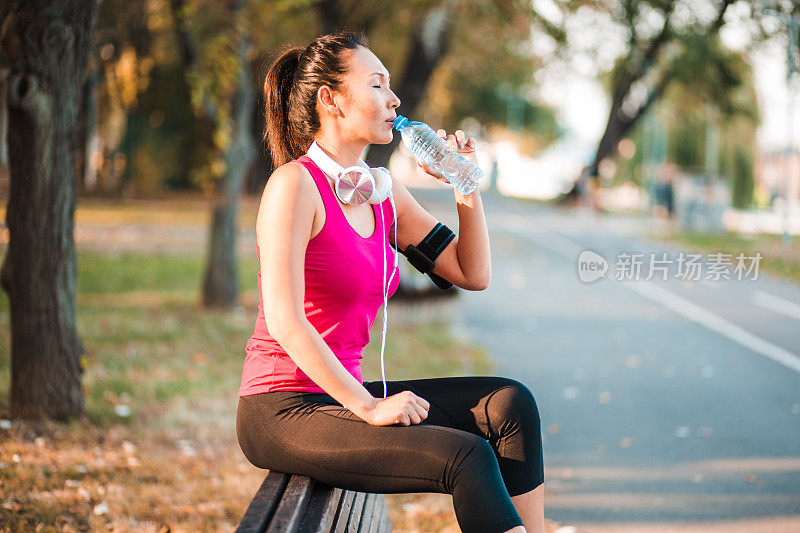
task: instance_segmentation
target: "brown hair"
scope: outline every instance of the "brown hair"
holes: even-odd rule
[[[316,106],[316,97],[319,87],[326,85],[337,92],[342,90],[342,75],[348,71],[347,58],[343,52],[348,49],[355,49],[359,46],[367,47],[367,39],[363,31],[343,31],[318,37],[305,48],[293,47],[285,51],[269,68],[264,83],[264,93],[266,121],[263,139],[267,144],[275,168],[302,155],[307,151],[320,127],[320,120]]]

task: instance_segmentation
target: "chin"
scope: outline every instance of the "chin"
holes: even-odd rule
[[[394,137],[393,130],[388,132],[387,132],[375,137],[376,140],[371,144],[387,144],[391,143]]]

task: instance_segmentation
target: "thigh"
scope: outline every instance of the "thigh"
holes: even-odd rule
[[[429,415],[420,425],[428,424],[457,429],[471,433],[488,441],[495,454],[505,484],[510,495],[515,496],[531,490],[544,482],[544,464],[540,418],[537,405],[532,393],[525,385],[514,379],[497,376],[466,376],[403,380],[399,381],[387,381],[387,395],[395,394],[404,390],[410,390],[430,403]],[[383,381],[365,382],[365,386],[374,396],[383,397]]]
[[[307,475],[333,485],[351,490],[382,493],[423,492],[453,493],[453,473],[459,466],[459,462],[483,444],[477,435],[455,428],[431,424],[374,426],[363,421],[328,395],[315,393],[292,393],[282,391],[240,398],[237,416],[237,433],[241,447],[248,459],[256,466],[289,473]]]
[[[459,376],[387,381],[387,397],[405,390],[410,390],[430,403],[428,417],[421,423],[445,426],[460,429],[480,436],[495,444],[500,435],[507,415],[512,409],[510,402],[514,400],[514,396],[533,396],[527,388],[515,379],[498,376]],[[383,381],[372,381],[363,383],[373,396],[383,397]]]

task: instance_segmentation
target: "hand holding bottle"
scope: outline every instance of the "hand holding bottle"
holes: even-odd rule
[[[384,398],[376,398],[374,404],[367,412],[363,419],[371,425],[382,426],[397,424],[408,426],[412,424],[418,424],[427,417],[430,404],[424,399],[407,390]]]
[[[484,175],[482,170],[477,163],[477,158],[475,154],[475,140],[471,138],[467,140],[463,131],[459,129],[455,135],[446,136],[446,132],[440,129],[437,133],[425,123],[416,121],[411,121],[399,114],[393,122],[393,127],[400,132],[403,142],[417,160],[422,168],[430,175],[452,185],[460,194],[469,195],[477,188]]]
[[[471,137],[467,139],[464,131],[459,129],[454,134],[446,135],[445,129],[439,129],[436,133],[438,137],[446,140],[449,151],[454,151],[469,161],[477,165],[478,163],[476,153],[476,142],[475,138]],[[422,161],[417,160],[417,164],[427,173],[437,179],[446,183],[450,184],[449,180],[440,173]]]

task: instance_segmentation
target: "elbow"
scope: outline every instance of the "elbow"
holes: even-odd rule
[[[491,278],[491,271],[487,271],[484,275],[479,276],[475,275],[470,277],[462,276],[463,285],[458,285],[467,290],[476,291],[481,291],[486,289],[489,287]]]
[[[277,314],[271,314],[268,316],[265,315],[265,321],[270,334],[280,345],[283,339],[285,339],[287,335],[292,335],[294,331],[296,331],[299,321],[296,317],[276,315]]]
[[[486,270],[485,275],[480,278],[477,283],[477,290],[483,291],[489,287],[491,279],[491,267],[489,266]]]
[[[476,280],[468,284],[466,288],[473,291],[482,291],[488,288],[490,283],[490,279],[491,278],[487,277],[482,279]]]

